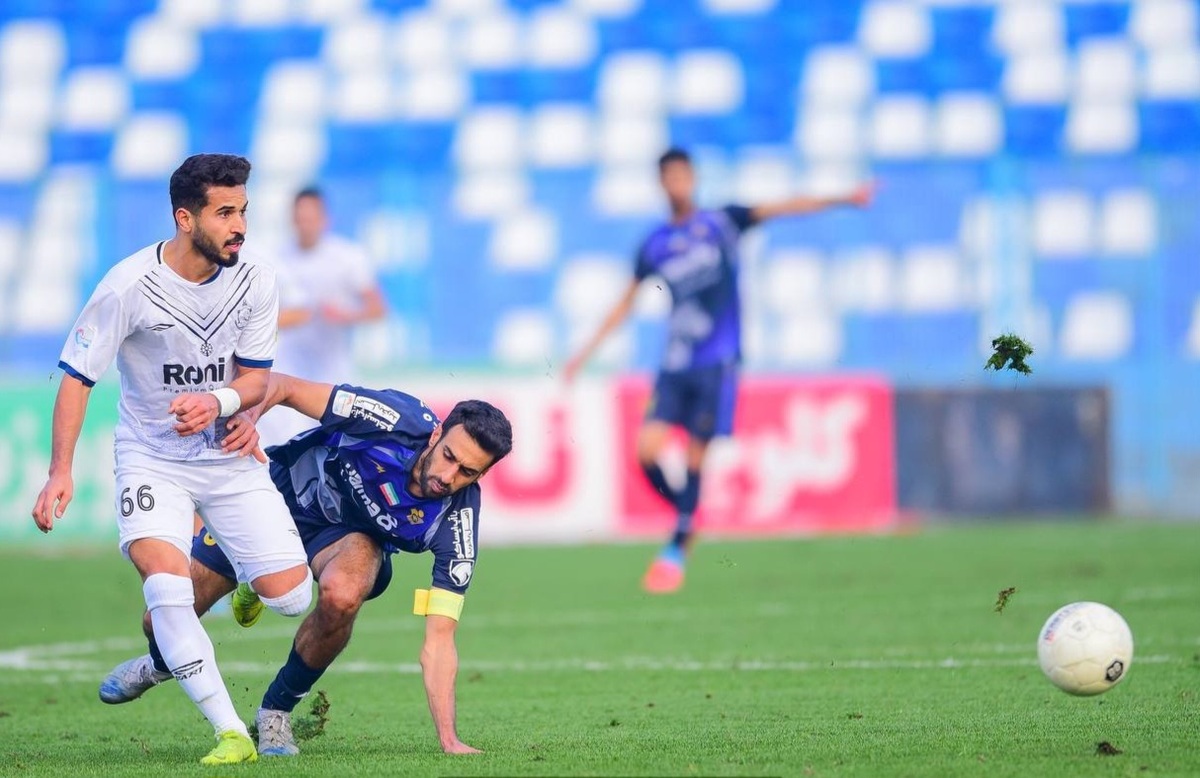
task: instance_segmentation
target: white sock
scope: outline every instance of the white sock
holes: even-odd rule
[[[228,730],[235,730],[247,735],[246,727],[237,714],[216,664],[213,646],[193,608],[194,596],[191,579],[171,574],[153,574],[146,579],[143,590],[158,645],[164,660],[185,692],[219,733]]]

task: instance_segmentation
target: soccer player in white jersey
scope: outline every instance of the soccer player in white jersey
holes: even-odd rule
[[[239,580],[250,584],[268,606],[284,615],[301,616],[312,601],[312,580],[298,532],[263,463],[221,451],[227,421],[240,407],[257,405],[265,395],[277,336],[278,298],[274,273],[265,266],[238,262],[245,235],[249,161],[234,155],[204,154],[189,157],[170,177],[170,196],[176,228],[174,237],[143,249],[117,264],[105,275],[79,317],[63,350],[59,366],[65,371],[54,406],[50,475],[31,512],[39,528],[48,533],[65,512],[73,493],[72,462],[91,388],[115,359],[121,376],[118,424],[115,431],[116,495],[120,549],[141,574],[145,599],[167,667],[217,732],[217,746],[200,761],[208,766],[257,760],[255,747],[236,712],[215,661],[213,646],[193,610],[194,594],[189,571],[194,510],[230,554]],[[151,664],[134,662],[122,670],[130,677],[158,673]]]
[[[354,382],[353,331],[358,325],[382,319],[386,313],[386,304],[369,257],[360,245],[331,231],[324,194],[318,188],[308,187],[296,193],[293,204],[294,243],[280,253],[280,336],[276,367],[280,371],[322,383]],[[260,431],[264,444],[281,444],[300,432],[314,426],[314,421],[286,408],[264,418]]]

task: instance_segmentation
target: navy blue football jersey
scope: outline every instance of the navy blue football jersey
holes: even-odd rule
[[[444,498],[430,500],[412,496],[407,490],[408,478],[440,419],[420,400],[403,392],[338,385],[333,390],[319,426],[268,450],[273,478],[296,518],[344,524],[377,540],[387,551],[432,552],[434,556],[432,586],[462,594],[468,589],[476,561],[481,489],[476,483]]]

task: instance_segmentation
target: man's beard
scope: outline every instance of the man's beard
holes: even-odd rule
[[[214,264],[220,267],[231,267],[236,265],[239,260],[240,244],[236,250],[231,251],[228,258],[223,258],[215,242],[204,232],[197,230],[196,234],[193,239],[193,245],[204,257]],[[240,243],[244,241],[244,235],[236,232],[229,242]]]
[[[419,496],[425,499],[438,499],[443,498],[449,495],[449,485],[442,482],[438,479],[430,479],[429,473],[433,449],[429,448],[418,467],[417,472],[417,485],[420,492]],[[429,487],[432,480],[441,486],[446,488],[446,491],[439,493],[432,492]]]

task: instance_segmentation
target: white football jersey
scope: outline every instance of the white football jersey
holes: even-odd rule
[[[89,386],[98,381],[115,358],[122,381],[115,440],[118,450],[128,445],[169,461],[226,458],[219,445],[226,432],[223,418],[200,433],[182,438],[174,429],[176,418],[167,411],[173,398],[180,393],[211,391],[228,385],[235,378],[235,364],[255,368],[271,368],[276,347],[278,302],[275,273],[267,266],[243,260],[233,267],[223,268],[203,284],[186,281],[162,261],[162,241],[119,262],[104,277],[79,316],[62,352],[59,366]]]
[[[336,234],[326,233],[312,249],[305,251],[294,245],[280,252],[277,269],[280,287],[281,308],[305,307],[314,313],[314,318],[305,324],[281,330],[277,367],[282,372],[320,382],[339,383],[352,381],[354,375],[353,346],[353,326],[329,323],[319,315],[319,307],[324,303],[345,309],[359,309],[362,294],[377,287],[378,282],[369,257],[360,246]]]

